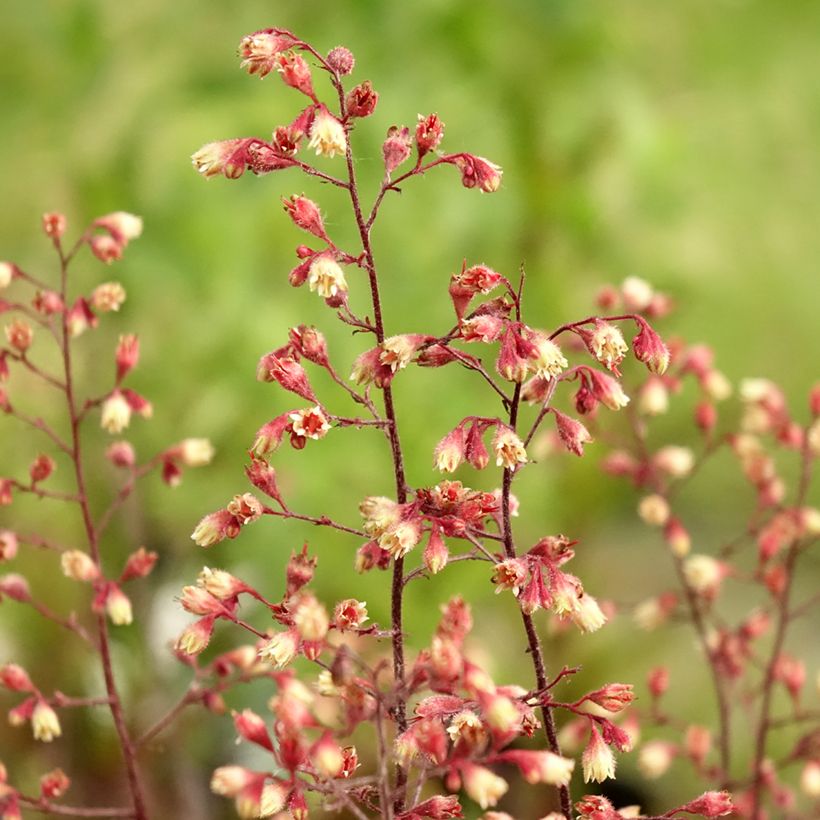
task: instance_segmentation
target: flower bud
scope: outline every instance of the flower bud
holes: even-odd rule
[[[307,282],[310,290],[327,299],[335,296],[340,293],[347,293],[348,285],[342,268],[330,254],[318,254],[309,265]]]
[[[638,511],[639,515],[644,522],[651,526],[663,526],[669,520],[670,512],[670,508],[668,503],[664,497],[658,494],[652,494],[643,498],[638,505]]]
[[[339,154],[345,154],[347,147],[347,137],[344,127],[341,122],[331,115],[326,106],[319,106],[316,110],[310,132],[309,148],[315,149],[317,155],[322,155],[332,158]]]
[[[234,724],[238,733],[241,737],[266,749],[273,753],[274,748],[263,719],[250,709],[244,709],[241,713],[233,712],[233,716]]]
[[[93,221],[94,226],[107,230],[113,239],[124,247],[132,240],[141,236],[143,229],[143,220],[139,217],[130,213],[120,211],[105,215]],[[115,287],[122,291],[121,287],[115,283]],[[107,309],[118,309],[119,305],[116,307]],[[99,308],[104,310],[108,308]]]
[[[101,423],[101,427],[108,432],[115,435],[120,433],[129,426],[131,417],[132,409],[130,404],[120,390],[114,390],[102,404]]]
[[[99,578],[100,572],[96,564],[88,554],[78,550],[70,550],[62,553],[61,558],[61,564],[63,572],[65,576],[75,581],[88,582],[93,582]]]
[[[606,779],[614,779],[616,762],[613,753],[609,747],[603,740],[598,730],[597,726],[593,725],[590,738],[582,756],[582,765],[585,784],[591,781],[602,782]]]
[[[411,141],[409,129],[406,127],[391,126],[387,133],[387,137],[383,144],[382,149],[383,158],[386,172],[388,176],[400,165],[409,158],[411,151]]]
[[[41,796],[47,800],[57,799],[64,795],[70,786],[70,780],[61,769],[57,768],[45,774],[40,779],[40,790]]]
[[[49,478],[56,468],[56,464],[50,456],[43,454],[39,454],[35,459],[30,466],[29,473],[32,484],[36,484]]]
[[[187,627],[179,637],[176,643],[176,650],[186,655],[196,655],[203,651],[207,646],[210,641],[213,631],[215,615],[206,615]]]
[[[423,562],[425,566],[431,574],[436,574],[442,570],[446,565],[449,559],[449,552],[445,542],[441,535],[440,530],[435,524],[430,532],[429,539],[423,553]]]
[[[483,192],[491,193],[497,191],[500,186],[503,172],[499,166],[482,157],[468,154],[460,154],[446,160],[454,164],[460,169],[462,176],[462,184],[467,188],[478,188]]]
[[[115,240],[111,235],[95,234],[88,239],[89,246],[93,254],[102,262],[109,264],[122,258],[123,249],[123,245]]]
[[[116,584],[110,584],[108,592],[105,601],[105,606],[106,612],[112,624],[117,625],[129,625],[133,622],[133,617],[131,601]]]
[[[459,425],[438,442],[434,452],[434,464],[439,471],[451,473],[455,472],[464,459],[465,444],[463,427]]]
[[[284,209],[296,226],[325,241],[328,240],[320,211],[316,203],[304,196],[294,195],[287,199],[283,199]]]
[[[120,381],[136,366],[139,360],[139,340],[137,336],[132,334],[120,336],[116,351],[115,358],[117,370],[117,380]]]
[[[21,319],[17,319],[5,327],[5,334],[9,345],[21,353],[25,353],[30,347],[32,343],[34,333],[32,328],[28,323]]]
[[[278,633],[261,645],[257,652],[260,660],[271,664],[280,669],[288,665],[296,656],[299,644],[299,636],[296,630],[292,629],[285,632]]]
[[[42,225],[44,233],[50,238],[54,240],[59,240],[64,234],[67,227],[67,219],[62,213],[54,212],[44,213],[42,219]]]
[[[33,307],[40,313],[46,316],[51,316],[63,312],[65,308],[64,302],[61,297],[57,292],[50,290],[46,290],[37,292],[32,302]]]
[[[612,324],[596,318],[591,331],[584,328],[577,330],[592,355],[609,370],[618,374],[618,367],[622,361],[628,349],[620,330]]]
[[[11,573],[0,577],[0,601],[3,594],[10,598],[19,602],[24,603],[31,600],[31,595],[29,586],[27,581],[22,575]]]
[[[588,430],[581,422],[566,415],[554,409],[551,409],[556,421],[556,427],[560,438],[566,449],[580,457],[584,452],[584,445],[591,442],[593,440]]]
[[[498,801],[508,790],[508,783],[489,769],[485,767],[470,763],[464,763],[461,767],[464,788],[470,798],[476,802],[483,810],[496,805]]]
[[[712,744],[712,738],[710,730],[704,726],[694,725],[690,725],[687,729],[684,738],[684,746],[687,756],[699,767],[703,766],[705,760],[711,750]]]
[[[633,340],[633,350],[637,359],[645,364],[650,372],[661,375],[666,371],[670,360],[670,353],[668,348],[659,336],[646,321],[638,317],[636,321],[640,329],[638,333]]]
[[[418,122],[415,133],[415,137],[418,154],[420,158],[426,154],[437,149],[444,135],[444,125],[439,118],[437,114],[431,114],[427,116],[419,115]]]
[[[682,558],[689,554],[691,547],[691,539],[688,532],[679,519],[670,516],[667,521],[664,528],[664,537],[673,555]]]
[[[683,569],[685,578],[690,587],[696,592],[706,597],[714,597],[719,590],[720,584],[726,573],[724,565],[719,561],[707,555],[693,555],[685,560]]]
[[[277,71],[281,76],[286,85],[299,91],[315,101],[316,99],[312,84],[312,77],[310,68],[304,57],[297,53],[281,53],[276,55],[274,62]]]
[[[19,665],[13,663],[9,663],[0,668],[0,685],[11,691],[22,692],[34,692],[35,688],[27,672]]]
[[[126,293],[122,285],[117,282],[108,282],[100,285],[95,288],[91,295],[90,302],[94,309],[100,312],[114,312],[119,311],[119,309],[126,299]]]
[[[677,753],[677,748],[674,744],[661,740],[653,740],[644,744],[639,752],[638,761],[638,766],[643,776],[650,780],[659,778],[668,771]]]
[[[342,772],[345,762],[345,758],[342,750],[332,737],[329,732],[325,732],[311,750],[311,758],[314,766],[320,778],[331,779],[338,777]]]
[[[38,700],[34,708],[31,718],[32,731],[35,739],[47,743],[58,737],[62,734],[58,716],[54,709],[43,700]]]
[[[665,694],[669,687],[670,674],[668,668],[664,666],[654,667],[648,674],[647,679],[648,688],[652,697],[656,699]]]
[[[146,550],[145,547],[140,547],[128,557],[120,579],[121,583],[138,578],[142,578],[146,577],[150,574],[158,559],[158,553]]]
[[[350,90],[346,98],[346,109],[349,117],[362,118],[372,115],[376,107],[379,95],[373,88],[370,81],[366,81]]]
[[[720,792],[714,791],[710,791],[705,793],[698,798],[688,803],[681,807],[683,811],[709,818],[713,818],[728,815],[733,813],[735,808],[732,803],[731,797],[729,793],[725,791]]]
[[[341,46],[337,46],[328,53],[326,60],[331,69],[341,76],[349,75],[353,71],[355,64],[355,59],[353,54],[345,47]]]
[[[299,354],[303,356],[309,361],[323,367],[328,367],[329,363],[327,343],[323,334],[314,327],[301,325],[289,331],[289,337],[292,345],[298,350]]]
[[[258,74],[262,79],[275,68],[275,58],[279,53],[292,47],[295,41],[292,35],[276,29],[265,29],[246,36],[240,42],[238,51],[242,60],[240,68],[246,68],[249,74]]]
[[[522,441],[510,427],[498,423],[492,442],[492,446],[496,460],[496,466],[502,466],[507,470],[515,470],[518,465],[527,463],[527,455]]]

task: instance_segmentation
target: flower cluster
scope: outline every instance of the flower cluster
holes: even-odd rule
[[[304,325],[290,329],[286,343],[260,359],[256,378],[303,398],[310,406],[284,412],[261,426],[250,449],[246,477],[275,504],[269,506],[246,492],[200,522],[191,538],[202,547],[238,536],[244,525],[262,517],[295,519],[346,534],[359,543],[352,561],[359,572],[377,569],[390,573],[390,625],[370,624],[366,603],[350,597],[327,608],[309,588],[318,561],[304,549],[293,554],[285,571],[284,596],[274,603],[253,585],[222,570],[207,569],[182,593],[181,606],[198,617],[176,642],[179,657],[197,665],[219,620],[255,636],[255,663],[277,684],[270,701],[273,723],[247,710],[233,715],[237,734],[271,754],[267,771],[227,764],[213,773],[212,791],[234,800],[240,817],[269,817],[283,811],[302,819],[316,803],[362,818],[374,816],[405,819],[462,817],[464,796],[486,811],[503,801],[512,769],[527,783],[551,786],[554,820],[574,817],[570,788],[577,762],[560,751],[556,715],[567,714],[584,746],[579,767],[586,783],[614,778],[617,752],[630,751],[636,738],[630,685],[612,683],[568,701],[555,694],[578,671],[568,665],[549,679],[535,615],[543,609],[589,633],[603,627],[613,606],[601,606],[565,568],[576,543],[566,536],[545,536],[528,550],[520,549],[512,523],[519,506],[511,486],[532,462],[527,451],[548,415],[565,449],[580,456],[593,437],[584,421],[552,405],[564,386],[576,385],[574,412],[596,424],[599,405],[615,412],[630,402],[619,379],[629,349],[623,327],[636,326],[630,349],[654,379],[663,380],[673,354],[647,320],[667,312],[669,304],[633,285],[626,311],[609,311],[547,331],[522,321],[523,285],[484,264],[463,265],[450,278],[448,293],[457,321],[450,331],[388,334],[379,293],[380,278],[371,247],[371,233],[389,193],[439,165],[455,165],[465,187],[492,193],[501,185],[501,168],[478,155],[441,153],[444,125],[436,114],[420,117],[415,129],[392,125],[383,144],[384,177],[368,211],[364,206],[351,141],[360,119],[373,115],[380,97],[368,80],[350,89],[344,83],[356,64],[350,51],[338,46],[325,56],[289,31],[272,28],[250,34],[239,44],[243,67],[260,78],[274,72],[310,102],[290,124],[275,127],[271,141],[246,137],[207,145],[192,158],[203,175],[239,178],[247,168],[256,174],[295,168],[347,192],[362,246],[343,249],[330,237],[319,204],[298,193],[283,199],[285,212],[315,247],[299,244],[288,282],[318,292],[340,321],[371,341],[353,362],[348,381],[338,374],[324,333]],[[532,659],[534,680],[528,687],[496,682],[467,649],[472,622],[470,606],[458,595],[441,604],[442,617],[429,645],[410,654],[410,636],[403,626],[404,595],[408,584],[467,560],[487,563],[486,582],[509,591],[523,625],[522,643]],[[272,460],[286,435],[295,449],[324,438],[331,428],[356,428],[383,433],[390,450],[395,493],[369,496],[358,503],[361,527],[293,510],[281,494]],[[430,369],[458,365],[477,375],[500,403],[498,415],[469,415],[443,436],[433,450],[433,465],[442,473],[499,468],[496,491],[473,490],[460,480],[412,484],[406,473],[393,386],[412,365]],[[340,416],[314,387],[310,367],[321,369],[360,409],[362,417]],[[711,792],[663,815],[670,818],[684,811],[716,818],[733,810],[728,794]],[[588,796],[574,807],[579,816],[609,820],[622,817],[604,797]],[[338,176],[301,158],[303,146],[343,167]],[[310,61],[328,76],[334,103],[319,98]],[[357,752],[347,738],[367,725],[372,739]],[[679,454],[670,451],[659,461],[658,470],[680,471]],[[261,608],[279,627],[259,628],[253,612]],[[481,345],[493,346],[494,367],[486,367],[480,354]],[[355,308],[361,297],[371,301],[364,313]],[[503,811],[487,811],[485,818],[508,818]],[[378,644],[390,640],[389,661]],[[536,407],[525,422],[526,402]]]

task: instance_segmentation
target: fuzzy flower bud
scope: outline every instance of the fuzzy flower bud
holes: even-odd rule
[[[496,459],[496,466],[502,466],[506,469],[513,470],[519,465],[527,463],[527,455],[522,441],[511,428],[503,424],[499,424],[493,437],[492,446]]]
[[[638,318],[636,320],[640,328],[638,333],[633,340],[633,348],[636,358],[647,366],[650,372],[661,375],[666,371],[670,360],[670,351],[660,337],[645,320]]]
[[[383,144],[382,149],[383,158],[386,172],[388,176],[400,165],[409,158],[411,151],[411,141],[409,129],[406,127],[391,126],[387,133],[387,137]]]
[[[331,115],[326,107],[321,106],[316,110],[310,133],[309,148],[315,149],[317,155],[322,155],[332,158],[339,154],[344,154],[347,147],[347,138],[344,127],[341,122]]]
[[[19,352],[24,353],[29,349],[32,343],[34,334],[31,326],[23,320],[18,319],[5,327],[5,333],[8,343]]]
[[[32,731],[35,739],[46,743],[50,742],[54,739],[61,736],[61,728],[57,714],[52,707],[42,700],[38,700],[34,708],[31,718]]]
[[[392,526],[379,537],[379,547],[388,552],[395,558],[403,557],[420,542],[422,534],[422,530],[420,522],[415,519],[400,521]]]
[[[121,391],[115,389],[102,404],[101,421],[101,427],[108,432],[115,435],[120,433],[127,428],[130,422],[132,410],[131,406]]]
[[[78,550],[70,550],[62,553],[61,558],[61,564],[63,572],[70,579],[83,582],[91,582],[96,580],[99,576],[99,570],[96,564],[88,554]]]
[[[363,118],[371,115],[375,110],[378,100],[379,95],[373,88],[370,81],[366,81],[350,90],[346,98],[346,108],[349,116],[359,118]]]
[[[287,199],[283,199],[284,209],[296,226],[327,242],[327,236],[320,211],[316,203],[304,196],[294,195]]]
[[[246,36],[241,40],[238,50],[242,61],[239,67],[247,69],[249,75],[258,74],[262,79],[275,68],[275,58],[279,53],[292,47],[295,39],[290,35],[275,29],[265,29]]]
[[[628,349],[620,330],[613,325],[600,319],[595,319],[593,330],[582,329],[578,331],[591,354],[610,371],[618,373],[618,368]]]
[[[729,793],[725,791],[720,792],[714,791],[710,791],[705,793],[698,798],[682,806],[682,809],[687,812],[709,818],[721,817],[733,813],[735,808],[732,803],[731,797]]]
[[[593,724],[590,739],[582,755],[582,762],[584,782],[602,782],[607,779],[614,778],[616,761],[611,749],[603,740],[597,727]]]
[[[465,452],[465,440],[463,427],[458,426],[439,441],[434,452],[434,464],[439,471],[453,473],[463,461]]]
[[[13,663],[9,663],[0,668],[0,685],[11,691],[24,692],[32,692],[35,688],[27,672],[19,665]]]
[[[133,620],[132,606],[130,600],[116,584],[112,584],[109,588],[105,601],[105,610],[111,623],[118,626],[131,624]]]
[[[438,527],[434,526],[431,530],[428,542],[423,553],[423,562],[425,566],[431,574],[436,574],[442,570],[446,565],[449,559],[449,551]]]
[[[499,166],[482,157],[468,154],[460,154],[448,160],[456,165],[460,169],[462,176],[462,184],[467,188],[478,188],[483,192],[491,193],[496,191],[500,188],[503,171]]]
[[[67,776],[61,769],[57,768],[43,775],[40,779],[40,791],[42,796],[48,800],[59,798],[67,791],[70,786],[70,780]]]
[[[343,269],[329,254],[320,254],[310,263],[308,275],[308,284],[311,291],[317,292],[324,298],[331,298],[347,292],[348,288]]]
[[[117,380],[120,381],[136,366],[139,360],[139,340],[137,336],[132,334],[120,336],[115,354],[115,358],[117,373]]]
[[[350,50],[342,46],[337,46],[328,53],[326,60],[327,63],[338,75],[343,76],[349,75],[353,71],[355,64],[355,60],[354,56]]]
[[[36,484],[49,478],[56,468],[56,464],[52,458],[45,454],[39,454],[29,467],[29,474],[32,484]]]
[[[581,422],[554,409],[551,409],[556,421],[556,427],[560,438],[566,449],[580,457],[584,452],[584,445],[593,441],[588,430]]]
[[[264,643],[258,650],[260,660],[271,664],[276,668],[281,669],[288,665],[296,656],[299,644],[299,634],[292,629],[285,632],[278,633]]]
[[[444,125],[439,118],[437,114],[431,114],[427,116],[419,115],[415,133],[416,144],[419,157],[423,157],[426,154],[437,149],[444,135]]]
[[[315,101],[315,95],[312,84],[312,77],[310,68],[306,60],[298,53],[282,53],[275,56],[275,64],[276,70],[281,76],[286,85],[299,91]]]
[[[60,239],[64,234],[67,227],[67,222],[66,218],[62,213],[54,212],[43,213],[42,222],[43,232],[50,238],[54,240]]]

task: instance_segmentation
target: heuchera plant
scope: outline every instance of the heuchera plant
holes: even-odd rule
[[[305,549],[291,556],[280,600],[223,570],[206,568],[195,585],[183,589],[182,605],[198,618],[178,639],[178,652],[190,654],[199,686],[208,673],[220,685],[234,675],[264,675],[275,681],[272,724],[248,709],[233,715],[237,734],[271,754],[269,767],[256,771],[227,763],[212,774],[211,790],[234,800],[240,817],[264,817],[287,811],[296,819],[307,817],[312,796],[357,818],[461,818],[461,790],[484,810],[495,807],[509,785],[496,771],[500,764],[517,767],[526,781],[555,787],[553,820],[574,816],[569,787],[577,762],[560,751],[555,712],[567,712],[583,721],[584,745],[580,766],[585,783],[615,777],[616,753],[631,749],[635,733],[617,718],[633,699],[632,685],[610,682],[567,703],[556,696],[556,685],[576,670],[547,670],[536,625],[537,611],[545,609],[587,633],[606,623],[604,610],[565,567],[574,556],[573,541],[562,535],[546,535],[533,545],[518,542],[511,521],[518,511],[512,483],[529,462],[527,448],[544,423],[551,423],[564,448],[580,456],[591,436],[585,424],[551,405],[558,387],[578,382],[577,410],[588,415],[599,403],[615,411],[627,404],[618,369],[629,349],[621,328],[634,328],[633,353],[657,379],[668,370],[670,351],[639,309],[589,317],[544,331],[524,321],[524,275],[516,282],[483,264],[463,264],[449,281],[455,323],[448,329],[390,328],[381,303],[381,278],[370,239],[387,194],[437,167],[455,166],[464,186],[492,194],[501,185],[502,169],[482,156],[441,151],[445,126],[436,114],[420,117],[415,129],[391,127],[383,144],[384,178],[371,203],[364,204],[350,139],[359,121],[374,114],[379,96],[368,81],[347,89],[354,56],[341,46],[324,55],[288,31],[268,28],[243,38],[239,48],[243,67],[262,78],[274,72],[309,101],[290,124],[276,127],[271,140],[244,138],[206,144],[192,159],[206,178],[299,169],[347,192],[361,247],[341,249],[330,236],[318,205],[300,194],[283,199],[286,214],[311,240],[295,249],[299,262],[289,275],[291,285],[315,291],[340,321],[370,341],[352,365],[350,385],[334,366],[324,334],[301,324],[257,364],[257,379],[274,383],[305,402],[263,424],[250,445],[247,476],[264,500],[246,492],[201,520],[191,537],[203,548],[233,537],[264,516],[300,520],[350,534],[357,571],[383,570],[391,574],[391,624],[369,626],[365,602],[346,598],[327,608],[309,588],[317,561]],[[464,648],[472,623],[469,604],[457,595],[442,605],[442,618],[427,648],[408,658],[402,599],[409,583],[468,559],[487,563],[487,576],[519,611],[534,677],[524,685],[494,680]],[[384,436],[392,457],[395,496],[358,499],[361,526],[292,510],[279,490],[272,460],[286,438],[297,450],[321,440],[340,427],[370,428]],[[497,414],[472,414],[442,436],[432,456],[436,469],[450,475],[466,464],[477,470],[499,468],[497,491],[481,492],[449,478],[431,486],[409,484],[392,383],[407,366],[467,368],[490,390]],[[229,621],[254,637],[254,649],[243,648],[198,666],[218,621]],[[361,417],[340,416],[313,388],[308,368],[321,368],[361,407]],[[667,811],[664,819],[688,813],[717,818],[734,810],[728,793],[720,789]],[[578,816],[598,820],[624,817],[603,797],[589,794],[574,806]],[[373,729],[374,763],[363,772],[350,736],[362,723]],[[279,626],[269,631],[240,617],[240,601],[255,598]],[[302,682],[290,665],[300,655],[316,663],[316,676]],[[331,84],[333,100],[317,97],[310,59]],[[334,173],[315,168],[304,155],[311,150],[341,167]],[[314,705],[318,697],[336,702],[336,720],[321,719]],[[486,367],[473,349],[497,348],[494,367]],[[383,638],[391,641],[389,670],[378,652]],[[518,742],[540,736],[540,749]],[[572,367],[559,344],[578,356]],[[536,405],[527,416],[523,403]]]
[[[113,440],[103,452],[88,453],[87,421],[98,414],[102,428],[114,437],[124,433],[133,415],[151,418],[152,403],[124,384],[139,360],[139,338],[133,334],[121,335],[114,351],[91,352],[84,368],[76,362],[77,338],[97,327],[102,316],[119,310],[127,295],[119,282],[99,283],[90,293],[78,294],[69,269],[85,246],[103,263],[119,260],[128,244],[142,233],[142,219],[119,211],[94,220],[73,244],[65,244],[66,218],[56,212],[43,216],[43,229],[57,253],[57,282],[46,282],[10,262],[0,262],[0,289],[15,298],[0,298],[0,313],[6,314],[5,343],[0,349],[0,410],[39,433],[50,452],[34,456],[26,477],[0,476],[0,506],[12,505],[15,495],[29,494],[53,505],[71,505],[79,511],[85,543],[70,545],[32,529],[0,529],[0,563],[14,559],[21,544],[37,548],[56,558],[44,572],[56,571],[87,588],[87,614],[53,610],[54,596],[37,581],[33,591],[25,577],[15,573],[0,575],[0,600],[16,601],[72,635],[99,663],[105,690],[91,696],[71,696],[58,690],[48,691],[17,662],[0,666],[0,685],[18,697],[8,716],[12,727],[30,725],[35,740],[48,744],[62,735],[60,712],[71,708],[109,709],[122,753],[124,774],[132,801],[129,808],[73,806],[55,802],[69,789],[70,779],[60,768],[44,773],[36,797],[18,789],[0,762],[0,818],[11,820],[21,817],[21,807],[54,815],[143,818],[148,817],[137,757],[141,747],[156,734],[154,728],[135,735],[123,705],[112,657],[112,631],[132,624],[132,605],[126,589],[151,573],[158,555],[140,546],[123,563],[108,529],[116,513],[131,496],[139,480],[158,469],[169,486],[179,483],[184,468],[208,464],[214,451],[206,439],[187,439],[140,463],[134,448],[127,440]],[[98,471],[106,460],[124,475],[102,512],[95,511],[88,490],[89,469]],[[110,371],[103,393],[82,398],[77,373],[86,368],[98,375],[101,360]],[[27,370],[39,389],[7,390],[4,384],[15,370]],[[49,418],[31,414],[40,387],[52,391],[59,399],[48,403]],[[59,464],[67,466],[69,491],[53,489],[52,477]],[[48,369],[50,361],[59,361],[58,373]],[[78,761],[65,761],[70,773]]]

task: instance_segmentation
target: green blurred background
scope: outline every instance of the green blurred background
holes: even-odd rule
[[[546,328],[586,313],[599,286],[637,274],[673,296],[681,307],[663,329],[714,344],[720,366],[733,380],[745,375],[777,377],[800,413],[818,368],[816,260],[820,251],[817,137],[820,125],[820,6],[809,1],[692,0],[684,4],[555,0],[371,2],[229,3],[8,0],[0,12],[0,175],[3,185],[0,255],[46,277],[54,274],[53,259],[37,228],[42,211],[63,210],[73,231],[95,216],[121,208],[144,216],[145,234],[111,270],[84,256],[75,271],[84,290],[116,277],[130,293],[120,316],[105,318],[96,336],[83,338],[90,393],[106,389],[116,334],[138,330],[144,358],[131,383],[156,404],[153,421],[134,420],[129,437],[144,456],[186,435],[207,436],[217,445],[217,460],[172,491],[151,478],[106,543],[113,573],[132,546],[142,542],[162,555],[153,583],[134,588],[137,609],[155,652],[145,655],[136,627],[118,629],[117,659],[132,684],[125,692],[142,727],[186,683],[163,648],[186,621],[171,599],[206,561],[245,576],[276,597],[286,556],[307,537],[320,558],[317,588],[330,600],[351,595],[367,600],[373,620],[387,622],[387,575],[353,576],[354,543],[290,523],[262,522],[205,555],[187,537],[199,517],[244,489],[244,452],[258,425],[294,404],[277,389],[253,381],[257,357],[284,342],[287,327],[302,321],[325,329],[340,371],[363,349],[315,295],[286,285],[300,236],[280,210],[280,195],[303,192],[323,205],[329,230],[341,247],[357,247],[342,193],[292,173],[205,182],[190,168],[189,155],[208,140],[268,134],[293,118],[303,101],[273,76],[262,83],[239,70],[234,48],[243,34],[269,25],[288,27],[324,51],[344,43],[358,58],[353,80],[371,79],[381,95],[376,115],[362,122],[354,137],[362,186],[374,192],[381,175],[380,143],[389,124],[414,124],[418,112],[438,111],[447,126],[444,149],[485,155],[504,166],[504,185],[491,197],[462,189],[455,169],[444,168],[388,199],[374,237],[389,332],[444,332],[453,321],[445,287],[464,257],[512,274],[523,261],[528,269],[528,321]],[[672,579],[661,545],[635,523],[632,491],[600,476],[594,446],[583,462],[561,455],[527,472],[520,482],[522,543],[559,530],[583,540],[576,568],[592,594],[633,603]],[[550,664],[583,663],[574,692],[614,679],[642,684],[648,668],[662,662],[673,667],[672,705],[694,720],[709,722],[712,698],[684,628],[667,637],[639,636],[625,618],[591,637],[560,636],[548,645]],[[354,522],[361,497],[391,491],[386,448],[376,433],[344,430],[299,453],[284,450],[274,460],[292,508]],[[149,778],[162,816],[230,817],[205,788],[212,766],[254,756],[233,746],[230,721],[192,714],[154,752]],[[437,604],[458,591],[475,602],[478,635],[492,637],[488,664],[502,682],[530,681],[512,600],[492,595],[484,569],[459,566],[411,589],[407,606],[411,648],[423,647],[436,620]],[[76,780],[73,802],[111,800],[120,786],[107,718],[73,716],[62,741],[36,749],[25,731],[0,726],[0,755],[18,782],[28,784],[49,765],[62,765]],[[478,381],[467,373],[425,371],[404,373],[395,383],[412,485],[434,483],[429,457],[435,442],[465,414],[497,412]],[[0,611],[0,659],[24,662],[45,688],[93,692],[99,685],[68,639],[7,603]],[[684,495],[682,510],[706,553],[738,528],[751,496],[726,460]],[[17,526],[18,508],[65,541],[80,537],[76,522],[66,511],[24,503],[0,514],[0,526]],[[68,601],[77,592],[61,581],[55,560],[25,554],[15,564],[39,588]],[[23,444],[12,419],[3,419],[2,473],[23,470],[41,443]],[[682,763],[674,775],[638,797],[651,811],[695,790]],[[693,394],[686,392],[657,440],[686,443]],[[104,464],[92,473],[99,504],[118,479]],[[264,704],[262,688],[237,693],[229,705]],[[507,804],[522,817],[544,814],[520,795]],[[364,281],[350,272],[354,304],[364,305]],[[49,398],[24,381],[26,397],[38,408]],[[465,483],[489,488],[492,478],[464,473]],[[634,762],[623,758],[623,781],[634,779]],[[90,429],[98,455],[106,439]],[[330,386],[316,379],[332,408]]]

